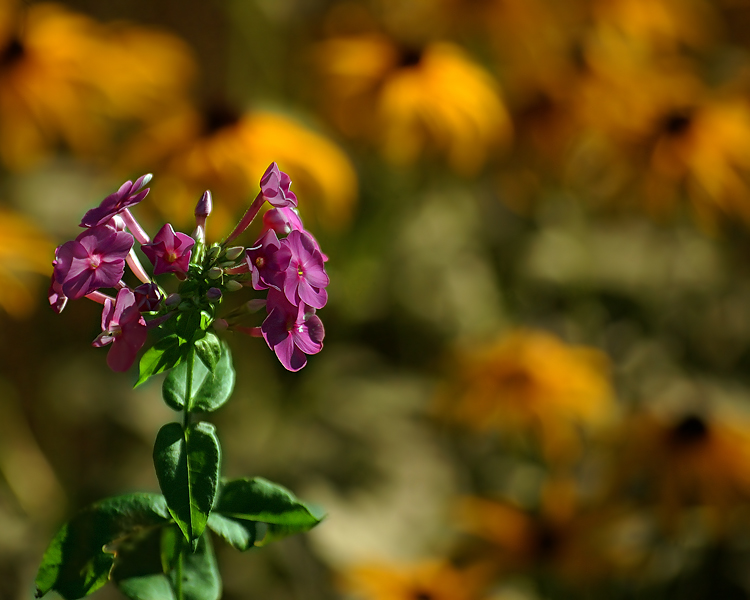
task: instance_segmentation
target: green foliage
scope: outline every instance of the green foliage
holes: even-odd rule
[[[115,560],[115,555],[108,547],[117,541],[123,541],[147,528],[165,524],[169,517],[164,497],[156,494],[137,493],[105,499],[82,510],[60,529],[45,552],[35,582],[37,599],[53,589],[67,600],[82,598],[94,592],[106,583]]]
[[[210,539],[203,535],[198,541],[195,552],[182,553],[183,538],[175,526],[163,528],[137,544],[126,555],[118,551],[118,563],[112,573],[113,582],[123,594],[132,600],[177,600],[178,578],[182,600],[218,600],[221,595],[221,581]]]
[[[222,346],[218,338],[214,333],[207,332],[204,336],[196,340],[195,345],[196,352],[198,356],[212,373],[215,369],[222,355]]]
[[[214,532],[235,548],[243,552],[251,548],[255,545],[256,540],[263,540],[267,532],[268,526],[263,523],[228,517],[216,512],[212,512],[209,517],[208,522],[208,527]]]
[[[222,487],[214,510],[223,516],[235,520],[241,527],[248,527],[244,522],[258,522],[267,524],[267,532],[252,543],[257,546],[262,546],[275,540],[292,534],[305,532],[320,523],[325,516],[322,512],[311,507],[300,501],[288,489],[259,477],[233,480],[225,483]],[[253,533],[257,535],[258,529]]]
[[[235,381],[235,372],[233,368],[231,353],[227,344],[223,343],[220,347],[220,356],[213,369],[208,368],[201,360],[194,361],[192,373],[191,388],[191,397],[187,403],[189,411],[213,412],[224,404],[231,396]],[[189,361],[184,361],[169,372],[163,383],[162,391],[165,402],[172,408],[179,411],[184,410],[186,402],[185,396],[186,392]],[[212,337],[217,338],[212,334],[208,334]]]
[[[165,371],[171,369],[180,364],[187,354],[188,346],[181,337],[176,334],[172,334],[163,338],[145,352],[142,357],[139,364],[139,377],[134,387],[138,387],[154,375]]]
[[[181,424],[171,423],[162,427],[157,436],[154,449],[154,462],[158,480],[170,513],[188,541],[195,548],[198,539],[203,532],[215,498],[219,480],[220,456],[220,445],[213,425],[202,421],[189,426],[184,433]]]

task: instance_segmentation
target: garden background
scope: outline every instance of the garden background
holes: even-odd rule
[[[216,210],[209,219],[208,239],[222,239],[255,196],[259,177],[272,160],[291,176],[303,218],[329,258],[330,302],[320,314],[326,325],[325,347],[299,374],[286,372],[261,339],[227,333],[238,370],[236,401],[211,417],[222,432],[225,475],[256,474],[279,482],[328,511],[328,519],[310,533],[241,555],[216,542],[226,599],[478,600],[750,598],[750,0],[201,0],[78,0],[60,3],[0,1],[0,598],[28,599],[42,552],[61,522],[90,501],[131,490],[158,491],[150,453],[157,430],[170,416],[156,382],[132,391],[136,375],[109,372],[103,352],[88,344],[97,335],[100,307],[88,301],[72,302],[61,317],[51,312],[46,297],[55,246],[75,236],[79,217],[127,179],[153,172],[152,194],[139,207],[139,218],[154,232],[167,219],[185,232],[192,230],[193,208],[204,189],[212,190]],[[119,597],[107,586],[95,598]]]

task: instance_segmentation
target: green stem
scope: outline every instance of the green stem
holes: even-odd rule
[[[186,432],[190,422],[190,416],[192,389],[192,383],[195,360],[195,348],[193,347],[189,352],[187,358],[187,369],[185,393],[185,400],[183,418],[183,430]]]
[[[178,555],[176,567],[176,581],[175,588],[176,600],[183,600],[182,583],[182,577],[183,557],[185,546],[186,545],[182,544]]]
[[[187,369],[185,391],[185,400],[183,414],[183,429],[184,435],[187,435],[187,430],[190,424],[190,416],[192,389],[192,383],[195,360],[195,348],[193,347],[189,352],[187,358]],[[176,583],[175,590],[176,600],[183,600],[182,583],[183,558],[186,547],[183,539],[181,544],[176,566]]]

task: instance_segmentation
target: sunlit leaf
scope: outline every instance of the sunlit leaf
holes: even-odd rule
[[[220,448],[213,424],[201,422],[190,425],[185,433],[179,423],[171,423],[162,427],[157,436],[154,449],[154,462],[158,480],[170,513],[189,542],[194,545],[205,529],[207,519],[214,501],[219,479]]]
[[[41,597],[49,591],[54,590],[67,600],[85,597],[98,589],[106,583],[115,558],[115,554],[105,549],[117,540],[125,538],[144,528],[165,524],[169,518],[165,500],[161,495],[140,493],[109,498],[96,503],[82,510],[60,529],[45,552],[35,581],[37,597]]]

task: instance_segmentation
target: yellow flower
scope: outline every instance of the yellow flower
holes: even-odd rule
[[[44,234],[23,216],[6,209],[0,209],[0,306],[10,315],[17,318],[25,317],[31,312],[36,304],[36,292],[39,282],[39,275],[44,275],[47,281],[51,275],[53,243]]]
[[[357,180],[353,167],[344,153],[332,142],[321,135],[281,115],[262,111],[239,114],[225,108],[216,108],[202,115],[189,106],[176,107],[172,114],[144,132],[135,142],[124,160],[127,170],[146,168],[158,174],[154,185],[163,201],[158,208],[173,221],[188,226],[193,217],[194,206],[204,190],[210,189],[215,198],[214,211],[210,218],[209,234],[219,238],[229,231],[258,192],[260,177],[271,162],[276,161],[282,170],[290,175],[303,217],[315,219],[322,226],[333,229],[347,224],[351,217],[356,197]]]
[[[511,135],[510,119],[500,96],[499,87],[488,72],[472,61],[460,47],[448,42],[431,43],[420,50],[400,49],[386,37],[374,33],[334,38],[322,43],[317,52],[318,63],[326,83],[325,105],[333,121],[347,135],[365,137],[376,142],[387,159],[396,164],[411,164],[424,155],[444,155],[452,169],[463,174],[474,174],[484,165],[491,151],[508,142]]]
[[[370,565],[353,568],[346,574],[341,586],[355,598],[363,600],[478,600],[485,580],[484,574],[476,570],[459,570],[444,561],[428,561],[408,566],[394,565]]]
[[[546,455],[552,460],[563,460],[578,452],[578,426],[598,426],[607,419],[613,406],[613,392],[608,375],[608,360],[604,354],[593,348],[570,346],[550,334],[528,330],[516,330],[490,344],[470,350],[458,356],[454,379],[441,396],[442,410],[454,418],[480,430],[496,429],[508,433],[529,433],[540,440]]]
[[[614,566],[612,557],[618,550],[610,545],[610,525],[614,523],[612,511],[583,510],[578,504],[570,481],[561,480],[550,483],[542,490],[541,505],[537,510],[528,510],[512,502],[467,496],[460,501],[457,512],[459,527],[490,544],[489,552],[483,552],[484,561],[492,565],[492,569],[500,573],[546,570],[569,581],[586,581],[609,574]]]
[[[750,462],[750,421],[736,415],[703,414],[698,412],[670,415],[658,415],[649,412],[635,415],[623,425],[618,455],[622,459],[617,470],[618,478],[622,485],[635,485],[650,492],[650,497],[658,502],[663,514],[668,520],[674,518],[680,508],[693,505],[706,505],[724,509],[750,501],[750,472],[747,467]]]
[[[31,166],[50,152],[61,142],[77,153],[90,155],[103,148],[113,126],[112,118],[146,119],[164,110],[182,93],[192,70],[192,64],[183,45],[170,36],[133,27],[102,25],[87,17],[71,12],[59,5],[41,3],[22,8],[17,3],[5,0],[0,7],[0,161],[13,170]]]

